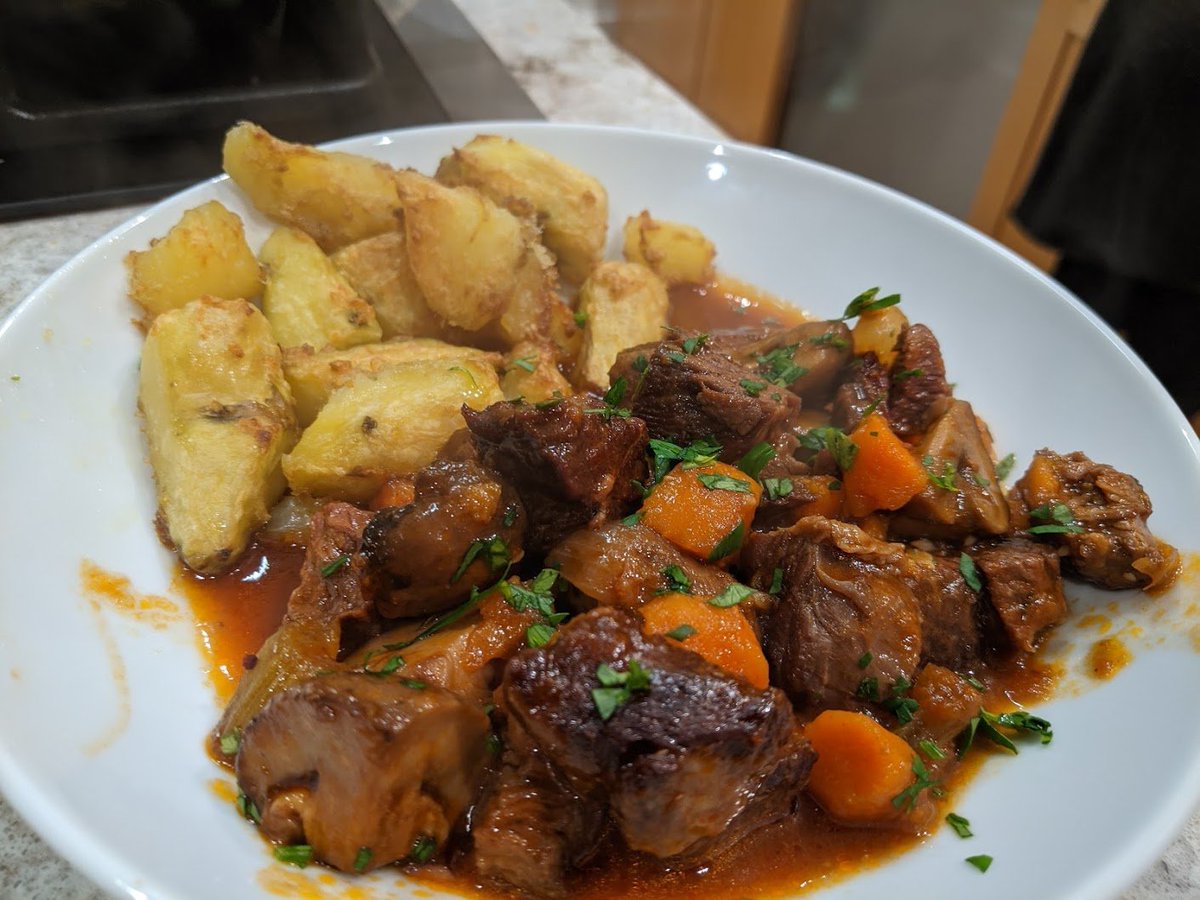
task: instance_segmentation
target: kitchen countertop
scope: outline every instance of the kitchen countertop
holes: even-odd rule
[[[560,0],[454,0],[549,121],[624,125],[720,139],[726,136],[667,85],[610,42],[584,12]],[[141,206],[114,209],[0,224],[0,318],[47,277],[86,246],[139,211]],[[29,829],[8,805],[0,798],[0,899],[5,900],[98,900],[106,896],[61,859]],[[1200,897],[1200,815],[1143,878],[1123,896],[1127,900]],[[404,0],[383,0],[385,8],[401,9]]]

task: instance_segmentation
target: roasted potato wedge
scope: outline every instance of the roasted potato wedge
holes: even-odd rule
[[[516,345],[505,358],[501,386],[505,399],[511,400],[522,399],[528,402],[539,402],[558,397],[566,397],[574,392],[569,382],[560,371],[557,364],[558,353],[554,348],[534,342],[523,342]]]
[[[348,385],[335,391],[291,452],[283,459],[283,470],[293,492],[361,502],[370,499],[391,476],[413,474],[433,460],[452,433],[466,426],[461,411],[463,404],[478,410],[503,399],[494,368],[475,359],[431,360],[401,364],[372,375],[360,375]]]
[[[228,299],[255,299],[262,291],[262,281],[258,262],[247,243],[241,219],[216,200],[185,211],[179,222],[162,238],[154,240],[146,251],[132,251],[124,258],[129,271],[129,293],[150,318],[206,295]]]
[[[714,278],[713,262],[716,253],[714,244],[697,229],[692,226],[655,219],[645,210],[638,215],[627,219],[623,229],[623,250],[626,260],[645,264],[669,285],[683,282],[709,284]]]
[[[283,360],[284,372],[292,390],[297,418],[302,427],[312,422],[334,391],[347,386],[357,377],[364,374],[375,374],[402,364],[426,361],[446,361],[446,366],[456,365],[459,360],[470,359],[495,369],[503,362],[500,354],[425,338],[362,345],[345,350],[314,351],[311,347],[290,348],[284,351]]]
[[[584,320],[584,337],[576,377],[578,381],[602,388],[609,387],[609,371],[621,350],[640,344],[661,340],[668,313],[668,295],[664,282],[643,264],[615,261],[603,263],[594,270],[580,289],[579,310]]]
[[[313,147],[281,141],[257,125],[242,121],[227,132],[223,149],[223,168],[260,211],[277,222],[302,230],[314,238],[326,253],[368,237],[400,228],[396,213],[400,206],[395,170],[386,165],[351,154],[321,151]]]
[[[311,237],[295,229],[283,227],[275,230],[260,250],[260,258],[267,272],[262,307],[279,344],[284,348],[305,345],[320,349],[330,346],[338,349],[381,340],[382,332],[373,310],[355,291]]]
[[[437,179],[448,185],[470,185],[518,216],[533,216],[542,229],[542,242],[555,255],[559,273],[570,284],[580,284],[601,260],[606,240],[608,209],[607,192],[597,180],[548,153],[513,140],[493,135],[480,135],[442,160],[437,171]]]
[[[281,355],[266,318],[248,301],[205,297],[157,316],[147,335],[141,359],[139,401],[158,493],[160,531],[169,538],[188,567],[205,574],[216,574],[231,566],[245,548],[253,532],[267,520],[271,508],[286,487],[280,467],[281,456],[293,446],[297,433],[289,387],[283,375]]]
[[[406,236],[398,231],[382,234],[344,247],[331,256],[332,262],[357,293],[372,305],[385,339],[397,336],[442,337],[448,327],[429,307],[412,271],[408,256]]]

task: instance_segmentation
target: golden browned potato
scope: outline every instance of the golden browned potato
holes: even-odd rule
[[[627,219],[623,229],[623,253],[628,261],[641,263],[648,266],[668,284],[684,282],[707,284],[713,280],[713,261],[716,253],[714,245],[697,229],[692,226],[655,219],[645,210],[638,215]]]
[[[227,132],[223,149],[223,168],[247,195],[255,207],[271,218],[310,234],[326,252],[399,227],[396,211],[400,208],[395,170],[387,165],[348,153],[320,151],[313,147],[278,140],[256,124],[241,122]]]
[[[283,470],[293,492],[353,501],[367,501],[391,476],[413,474],[432,461],[450,436],[466,424],[461,412],[463,404],[478,410],[503,399],[495,370],[475,359],[413,361],[370,375],[359,375],[350,384],[335,391],[283,463]]]
[[[398,336],[441,337],[448,327],[429,307],[413,274],[408,256],[406,236],[400,231],[382,234],[344,247],[331,256],[332,262],[358,294],[370,303],[378,319],[384,339]]]
[[[572,360],[577,356],[579,347],[578,332],[570,311],[558,296],[556,275],[551,254],[537,241],[535,229],[527,223],[523,229],[529,251],[522,259],[515,275],[513,290],[500,316],[491,328],[498,340],[511,347],[525,341],[547,343],[555,347],[561,360],[566,361]]]
[[[608,204],[606,191],[596,179],[545,152],[514,140],[493,135],[480,135],[440,162],[437,178],[447,184],[472,186],[519,216],[534,216],[542,228],[542,242],[556,256],[559,273],[571,284],[580,284],[602,257],[606,239]]]
[[[609,371],[621,350],[640,344],[661,340],[667,323],[668,297],[664,282],[643,264],[629,262],[606,262],[595,268],[580,289],[579,310],[584,320],[583,346],[576,375],[577,380],[603,388],[609,387]]]
[[[247,301],[205,297],[157,316],[146,337],[141,360],[139,398],[158,494],[160,531],[168,536],[184,562],[199,573],[214,574],[229,568],[245,548],[252,533],[267,520],[270,509],[285,489],[279,461],[295,441],[297,432],[288,384],[283,376],[281,354],[265,317]]]
[[[129,294],[144,309],[150,318],[206,295],[230,299],[259,297],[262,287],[259,265],[247,243],[241,219],[217,201],[210,201],[186,212],[163,238],[153,240],[148,250],[130,252],[124,260],[129,270]]]
[[[501,387],[506,399],[511,400],[521,399],[531,403],[572,395],[574,391],[557,366],[558,353],[554,348],[531,341],[517,344],[505,358]]]
[[[417,338],[376,344],[367,344],[344,350],[314,351],[310,346],[290,348],[284,351],[283,361],[284,371],[292,390],[297,418],[302,426],[310,424],[335,390],[345,387],[359,375],[374,374],[405,363],[445,359],[447,367],[456,365],[458,360],[469,359],[496,369],[503,363],[500,354],[463,346],[448,344],[434,339]]]
[[[260,249],[260,258],[266,270],[266,282],[263,294],[262,307],[279,344],[285,348],[306,345],[319,349],[331,346],[338,349],[381,340],[381,328],[370,305],[356,294],[354,290],[311,237],[295,229],[283,227],[275,230]]]
[[[869,351],[874,351],[882,365],[890,366],[897,356],[896,345],[900,335],[908,325],[908,320],[898,306],[893,305],[882,309],[869,311],[862,314],[852,330],[852,335],[855,355],[862,355]]]

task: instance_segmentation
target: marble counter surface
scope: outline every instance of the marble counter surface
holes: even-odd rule
[[[613,45],[583,12],[559,0],[455,0],[549,121],[615,124],[719,138],[723,133],[664,83]],[[0,224],[0,319],[41,282],[80,250],[137,212],[140,206]],[[0,900],[98,900],[105,896],[37,837],[0,798]],[[1200,820],[1198,816],[1144,877],[1124,895],[1125,900],[1200,897]]]

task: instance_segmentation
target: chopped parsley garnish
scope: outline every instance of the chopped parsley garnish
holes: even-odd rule
[[[320,573],[323,578],[328,578],[345,566],[350,562],[350,556],[347,554],[343,554],[325,565],[320,569]]]
[[[615,417],[626,418],[630,417],[631,409],[619,406],[625,396],[627,389],[627,383],[624,376],[618,376],[603,396],[603,407],[597,408],[585,408],[584,412],[590,414],[599,414],[607,421]]]
[[[455,372],[455,371],[460,372],[466,376],[470,380],[472,387],[478,389],[479,385],[474,375],[467,369],[461,366],[451,366],[448,371]]]
[[[643,515],[643,511],[639,510],[631,514],[620,520],[622,525],[629,527],[633,526],[639,523]]]
[[[397,671],[401,666],[405,665],[404,659],[398,655],[392,655],[384,665],[377,669],[370,669],[365,666],[369,660],[364,660],[364,673],[373,676],[383,678]]]
[[[857,661],[857,665],[859,669],[866,669],[874,658],[872,652],[868,651],[862,654]]]
[[[687,575],[681,567],[673,564],[663,569],[661,573],[667,582],[666,587],[655,593],[690,593],[691,583]]]
[[[892,375],[892,381],[902,381],[910,378],[924,376],[924,371],[920,368],[913,368],[899,371]]]
[[[945,817],[945,821],[949,824],[960,838],[971,838],[973,834],[970,829],[970,825],[969,820],[952,812]]]
[[[273,851],[275,859],[282,863],[293,865],[303,869],[313,861],[313,848],[305,843],[296,845],[276,846]]]
[[[401,679],[400,684],[412,690],[425,690],[428,686],[426,682],[415,679]]]
[[[696,629],[689,624],[684,623],[666,632],[666,636],[679,642],[683,642],[689,637],[696,633]]]
[[[862,679],[856,689],[855,696],[860,699],[871,702],[875,702],[879,700],[878,681],[876,677],[869,676]]]
[[[555,632],[555,628],[549,624],[543,623],[538,623],[528,627],[526,631],[526,639],[529,646],[536,649],[546,646],[553,636]]]
[[[1053,734],[1051,723],[1047,720],[1022,710],[998,714],[994,714],[980,708],[979,714],[971,719],[957,739],[957,755],[961,759],[971,747],[977,735],[1014,754],[1019,753],[1016,744],[1000,729],[1004,728],[1021,733],[1037,734],[1042,745],[1052,742]]]
[[[945,758],[945,754],[936,743],[928,739],[923,739],[918,744],[918,748],[928,758],[932,760],[939,760]]]
[[[768,500],[781,500],[791,495],[794,488],[794,484],[790,478],[785,477],[781,478],[767,478],[762,481],[764,491]]]
[[[882,705],[895,715],[900,723],[906,724],[912,721],[913,715],[919,708],[917,701],[906,695],[911,685],[905,678],[901,677],[894,682],[891,687],[891,696],[882,701]]]
[[[1036,519],[1049,524],[1041,524],[1029,528],[1028,533],[1033,534],[1069,533],[1074,534],[1083,532],[1083,528],[1074,518],[1072,511],[1066,504],[1060,503],[1042,505],[1031,510],[1029,514],[1031,520]]]
[[[709,554],[708,561],[717,562],[733,554],[741,548],[745,535],[745,528],[744,523],[739,523],[731,532],[721,539]]]
[[[982,590],[982,584],[977,567],[974,561],[966,552],[961,552],[958,567],[961,574],[965,582],[970,589],[977,593]]]
[[[415,840],[409,854],[410,858],[419,863],[426,863],[433,855],[437,849],[437,843],[433,837],[422,835]]]
[[[743,379],[738,382],[748,395],[755,398],[767,387],[767,382],[758,381],[747,379]]]
[[[1015,465],[1016,459],[1014,453],[1009,453],[995,465],[995,473],[998,480],[1002,481],[1007,478]]]
[[[799,345],[793,344],[777,348],[765,354],[756,356],[755,360],[764,378],[769,382],[786,388],[801,377],[808,373],[808,369],[798,365],[794,361],[794,354]]]
[[[961,678],[968,684],[980,692],[985,692],[987,687],[977,678],[971,675],[964,675],[959,673]]]
[[[993,857],[989,855],[977,855],[966,858],[965,861],[975,867],[982,873],[986,873],[993,861]]]
[[[256,824],[261,824],[261,815],[255,803],[249,799],[245,792],[239,791],[236,801],[235,806],[240,815]]]
[[[499,736],[493,732],[488,734],[485,740],[485,750],[492,754],[499,754],[503,748],[503,743]]]
[[[241,730],[236,728],[231,731],[221,736],[219,742],[219,746],[221,753],[227,756],[233,756],[237,754],[240,748],[241,736]]]
[[[955,483],[957,471],[955,464],[949,460],[944,460],[940,474],[936,472],[935,467],[936,462],[932,456],[927,455],[922,458],[922,463],[927,470],[929,481],[937,487],[957,494],[959,490]]]
[[[638,354],[635,358],[632,364],[632,368],[639,373],[644,373],[650,364],[646,356],[642,354]]]
[[[973,482],[980,487],[988,487],[990,483],[989,479],[978,473],[972,472],[970,476]]]
[[[455,583],[462,577],[470,566],[478,559],[482,558],[493,573],[501,571],[511,563],[511,554],[505,541],[497,535],[490,538],[473,540],[469,546],[449,583]]]
[[[841,481],[836,479],[832,479],[827,485],[827,489],[830,491],[840,491],[843,486]]]
[[[856,296],[848,305],[843,314],[842,319],[846,320],[861,315],[862,313],[880,310],[900,303],[901,297],[898,293],[876,299],[880,291],[880,287],[874,287]]]
[[[527,372],[531,373],[535,371],[535,361],[534,357],[525,357],[513,360],[513,364]]]
[[[767,592],[773,596],[779,594],[782,589],[783,583],[783,569],[779,567],[775,567],[773,572],[771,584]]]
[[[556,390],[552,398],[534,403],[535,409],[542,410],[552,409],[563,402],[563,398],[560,391]]]
[[[629,701],[635,691],[648,692],[651,686],[650,673],[636,659],[630,658],[625,672],[618,672],[604,662],[597,667],[596,677],[602,687],[592,689],[592,696],[597,712],[603,721],[608,721],[617,709]]]
[[[773,447],[765,442],[760,442],[749,449],[736,464],[737,468],[756,479],[768,462],[775,457],[776,453]]]
[[[702,347],[706,344],[709,339],[709,335],[705,333],[686,338],[682,343],[683,352],[689,355],[694,355]]]
[[[808,430],[798,437],[799,445],[817,452],[828,450],[843,473],[849,471],[859,449],[844,431],[832,426],[823,426]]]
[[[364,872],[372,859],[373,853],[369,847],[361,847],[357,853],[353,865],[354,872],[360,873]]]
[[[934,787],[939,782],[930,779],[929,773],[925,765],[916,754],[912,759],[912,770],[916,780],[899,794],[892,798],[892,805],[897,809],[911,811],[915,805],[921,791]]]
[[[573,311],[573,318],[576,326],[582,328],[587,320],[587,315],[585,311]]]
[[[739,493],[751,493],[750,482],[740,480],[721,474],[710,474],[704,473],[697,476],[700,483],[709,490],[724,490]]]
[[[670,468],[672,463],[678,461],[686,468],[693,468],[714,463],[721,452],[722,447],[710,438],[696,441],[685,448],[665,440],[653,439],[649,440],[649,447],[653,456],[653,483],[657,484]]]
[[[510,505],[505,509],[502,520],[503,527],[511,527],[515,522],[517,517],[518,511],[515,506]]]
[[[839,350],[847,348],[849,344],[845,339],[833,331],[829,331],[817,336],[810,338],[810,343],[816,346],[831,346]]]
[[[708,601],[710,605],[720,608],[735,606],[754,594],[754,590],[734,581],[717,595]]]

